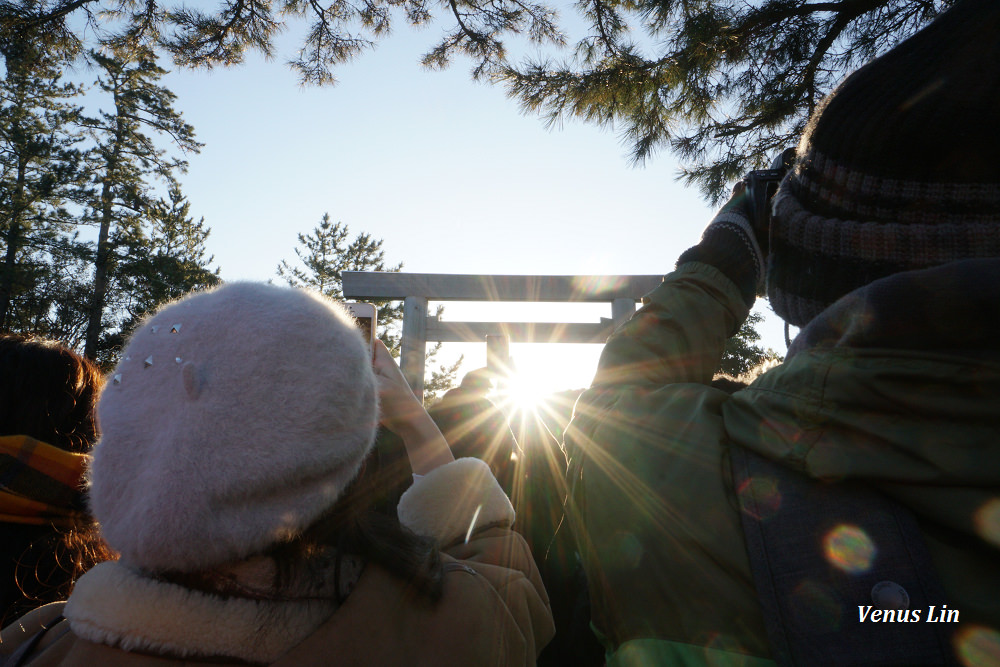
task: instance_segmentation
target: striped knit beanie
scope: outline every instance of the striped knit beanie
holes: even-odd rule
[[[774,198],[767,276],[769,299],[774,312],[793,325],[803,326],[841,296],[887,275],[976,257],[1000,257],[1000,0],[958,0],[954,6],[917,34],[848,77],[815,111],[798,146],[797,161]]]

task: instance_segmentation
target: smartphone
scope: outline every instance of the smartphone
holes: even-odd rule
[[[355,320],[365,339],[374,356],[374,342],[376,334],[376,310],[374,305],[369,303],[353,302],[349,302],[344,305]]]

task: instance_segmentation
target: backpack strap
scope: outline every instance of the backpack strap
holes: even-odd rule
[[[924,665],[957,665],[950,640],[957,623],[930,622],[930,612],[936,619],[948,603],[915,518],[903,506],[857,483],[827,483],[811,479],[735,445],[730,448],[734,485],[739,501],[749,559],[773,654],[779,665],[894,667]]]

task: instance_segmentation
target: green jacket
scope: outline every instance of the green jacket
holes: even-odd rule
[[[785,363],[768,371],[733,396],[709,386],[729,336],[749,313],[735,285],[713,266],[694,262],[683,264],[647,297],[646,305],[608,341],[592,388],[582,395],[566,439],[574,488],[570,514],[588,574],[594,629],[607,641],[610,665],[687,664],[768,665],[770,653],[745,547],[737,498],[731,479],[728,449],[736,444],[817,480],[861,480],[903,504],[915,514],[952,607],[961,611],[957,651],[1000,650],[1000,400],[1000,331],[997,287],[968,288],[983,276],[1000,277],[1000,260],[978,260],[972,272],[964,261],[928,272],[899,273],[877,291],[846,296],[800,334]]]

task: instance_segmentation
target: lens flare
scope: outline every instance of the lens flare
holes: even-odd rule
[[[966,667],[983,667],[1000,665],[1000,632],[993,629],[980,626],[973,626],[968,628],[964,628],[959,631],[955,639],[956,652],[962,665]]]
[[[619,289],[626,284],[626,278],[621,276],[576,276],[573,283],[574,289],[581,293],[595,293],[599,294]]]
[[[980,507],[974,517],[976,528],[980,535],[996,546],[1000,546],[1000,498],[993,498]]]
[[[644,549],[638,537],[632,533],[627,531],[618,531],[612,537],[610,541],[612,548],[611,553],[615,568],[622,569],[634,569],[638,567],[642,559]]]
[[[826,632],[833,632],[839,630],[842,624],[842,611],[836,595],[822,583],[806,579],[799,583],[791,592],[789,603],[797,623],[804,627],[821,628]]]
[[[842,524],[836,527],[827,534],[824,539],[824,549],[826,557],[833,565],[850,574],[857,574],[869,571],[877,551],[873,542],[864,530],[856,526]]]
[[[775,515],[780,508],[782,499],[777,483],[774,479],[766,476],[754,476],[746,480],[738,487],[737,491],[743,511],[761,521],[768,519]]]

